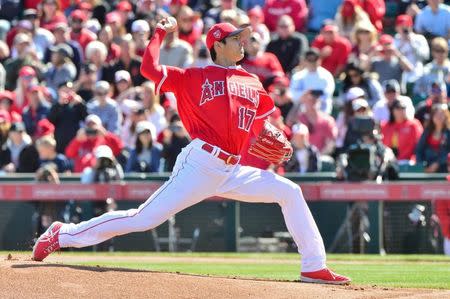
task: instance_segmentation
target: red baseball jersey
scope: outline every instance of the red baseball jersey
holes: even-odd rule
[[[217,65],[212,65],[201,68],[194,68],[182,69],[174,67],[159,65],[159,49],[166,32],[158,27],[146,50],[141,67],[141,74],[156,83],[156,92],[172,92],[176,95],[179,115],[191,138],[198,138],[206,142],[219,147],[223,150],[233,154],[239,154],[247,139],[250,131],[255,120],[266,118],[275,109],[273,101],[265,91],[257,78],[247,72],[239,66],[233,67],[224,67]]]

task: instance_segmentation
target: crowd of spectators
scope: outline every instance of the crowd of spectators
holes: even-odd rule
[[[4,173],[35,172],[47,164],[54,164],[58,173],[83,173],[98,166],[98,148],[102,148],[102,158],[109,159],[121,168],[117,172],[170,172],[180,151],[190,140],[178,116],[175,96],[171,93],[159,94],[156,86],[141,75],[140,68],[143,54],[159,19],[173,14],[178,20],[178,31],[167,35],[161,48],[160,63],[180,67],[202,67],[212,63],[204,38],[206,32],[216,22],[230,22],[236,26],[250,25],[254,31],[244,46],[246,55],[240,65],[259,78],[279,109],[268,120],[283,130],[294,145],[293,161],[281,166],[274,166],[242,152],[242,163],[281,172],[321,172],[323,161],[329,163],[348,147],[350,121],[358,115],[374,119],[381,142],[391,150],[400,164],[418,165],[427,173],[448,171],[450,144],[450,119],[448,99],[450,83],[449,41],[450,33],[450,7],[441,1],[321,0],[216,0],[131,0],[111,1],[89,0],[25,0],[20,1],[2,1],[0,12],[0,170]],[[397,10],[394,14],[385,8],[393,5]]]

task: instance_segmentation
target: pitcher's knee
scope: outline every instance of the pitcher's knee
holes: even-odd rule
[[[300,186],[297,184],[289,180],[287,180],[286,185],[280,197],[280,205],[287,204],[291,202],[299,200],[303,200],[302,192]]]

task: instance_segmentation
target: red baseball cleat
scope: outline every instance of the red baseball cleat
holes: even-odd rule
[[[61,226],[64,224],[60,222],[54,222],[39,238],[36,242],[33,248],[32,256],[32,260],[37,261],[41,261],[47,257],[51,253],[60,249],[59,242],[59,233]]]
[[[338,285],[349,284],[351,281],[351,279],[347,277],[334,273],[334,272],[327,268],[318,271],[310,272],[302,272],[301,275],[301,281],[304,282],[312,283],[333,284]]]

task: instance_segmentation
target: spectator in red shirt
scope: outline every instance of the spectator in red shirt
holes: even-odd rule
[[[358,4],[357,0],[344,0],[342,4],[339,8],[336,14],[335,19],[337,25],[339,29],[340,34],[345,37],[350,39],[351,34],[355,27],[362,23],[367,23],[371,24],[369,17],[364,11]]]
[[[335,76],[339,75],[344,68],[347,62],[349,55],[351,52],[351,43],[345,38],[339,35],[337,25],[328,24],[323,27],[320,34],[318,35],[312,43],[312,47],[316,48],[320,50],[320,54],[322,61],[322,66]]]
[[[304,31],[308,15],[308,8],[304,0],[267,0],[264,7],[265,23],[271,32],[275,31],[277,26],[278,20],[281,16],[286,15],[291,16],[294,21],[295,25],[296,31],[300,32]]]
[[[41,27],[50,31],[53,27],[56,24],[62,22],[66,23],[67,21],[66,17],[65,17],[60,8],[60,6],[59,1],[55,0],[43,0],[42,3],[42,8],[40,20],[40,27]]]
[[[102,126],[100,118],[95,115],[87,115],[85,122],[85,127],[80,129],[79,130],[76,136],[68,145],[65,151],[67,157],[74,160],[74,172],[82,172],[85,168],[94,166],[95,160],[94,152],[95,148],[101,145],[106,145],[110,147],[115,157],[119,156],[123,148],[123,144],[120,138],[116,135],[108,131]]]
[[[375,26],[379,33],[380,32],[381,32],[383,28],[383,23],[382,23],[384,16],[386,12],[386,8],[385,1],[383,0],[358,0],[359,4],[362,8],[369,16],[371,23]]]
[[[284,73],[281,65],[277,57],[272,53],[268,52],[264,52],[261,47],[262,47],[262,42],[261,38],[257,32],[253,32],[250,37],[248,42],[244,46],[246,55],[242,62],[241,66],[248,72],[257,75],[259,79],[263,84],[264,87],[267,87],[275,77],[283,77]]]
[[[415,119],[409,120],[406,113],[406,104],[401,100],[395,100],[390,107],[390,120],[381,124],[381,132],[383,136],[383,143],[387,146],[391,148],[398,160],[414,160],[415,158],[414,154],[416,146],[422,134],[423,130],[422,126],[419,121]]]
[[[310,143],[318,148],[322,155],[329,155],[334,151],[338,130],[334,118],[319,110],[319,96],[307,90],[301,97],[300,102],[302,109],[298,117],[298,121],[306,125],[308,128],[310,136]]]
[[[7,115],[7,119],[9,119],[11,123],[14,122],[22,122],[22,118],[21,114],[16,111],[18,111],[14,104],[14,94],[7,90],[3,90],[5,91],[0,91],[0,109],[3,113],[3,115]]]
[[[196,45],[197,41],[201,39],[202,31],[203,28],[202,23],[199,19],[199,16],[195,15],[192,9],[186,5],[182,5],[177,15],[179,39],[183,40],[187,42],[194,48]]]
[[[97,39],[97,37],[94,33],[87,29],[85,27],[87,19],[86,14],[82,11],[78,9],[73,11],[70,15],[70,21],[71,31],[70,35],[71,39],[77,41],[85,51],[86,46],[92,41]]]

